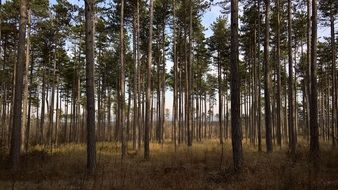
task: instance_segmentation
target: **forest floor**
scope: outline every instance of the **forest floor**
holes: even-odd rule
[[[163,189],[192,190],[204,189],[208,190],[229,189],[338,189],[338,149],[332,150],[331,145],[326,145],[322,142],[320,168],[314,173],[308,162],[308,150],[307,146],[298,145],[297,161],[293,163],[289,157],[286,144],[282,149],[275,146],[274,152],[270,154],[262,152],[257,152],[256,148],[245,143],[243,144],[244,154],[244,170],[239,174],[234,174],[232,164],[232,152],[229,140],[224,146],[224,156],[221,160],[222,148],[215,139],[201,143],[195,142],[189,150],[186,145],[181,145],[175,153],[172,143],[158,144],[151,144],[151,161],[144,161],[142,152],[135,152],[129,151],[126,159],[122,161],[120,155],[120,149],[115,143],[97,143],[97,173],[90,177],[86,175],[86,145],[74,144],[66,145],[54,148],[52,154],[49,150],[44,150],[40,147],[35,147],[27,154],[22,156],[21,169],[18,175],[12,176],[5,161],[1,161],[0,170],[0,189],[83,189],[114,189],[118,190],[131,189],[159,190]]]

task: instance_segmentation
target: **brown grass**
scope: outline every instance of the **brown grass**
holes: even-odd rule
[[[215,140],[195,143],[190,150],[185,145],[181,145],[175,154],[172,143],[167,143],[163,145],[151,144],[151,161],[144,161],[142,152],[129,151],[126,159],[122,161],[119,154],[120,150],[119,145],[112,143],[98,143],[97,148],[97,173],[93,176],[87,176],[85,168],[86,164],[86,153],[85,145],[73,144],[53,148],[52,152],[42,147],[34,147],[27,155],[23,155],[20,174],[12,176],[4,161],[0,164],[0,189],[56,189],[145,189],[149,190],[170,189],[193,189],[273,189],[338,189],[338,149],[332,150],[330,145],[322,144],[320,169],[314,173],[308,163],[307,152],[307,146],[298,146],[297,162],[293,163],[289,158],[286,147],[276,149],[272,154],[258,153],[255,147],[244,144],[244,168],[241,174],[233,174],[232,164],[231,145],[228,141],[224,147],[224,158],[221,164],[221,145]]]

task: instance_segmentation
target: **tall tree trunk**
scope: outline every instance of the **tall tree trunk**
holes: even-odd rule
[[[2,125],[0,125],[1,129],[0,140],[0,145],[2,148],[3,144],[3,142],[5,135],[4,137],[5,131],[5,122],[3,116],[4,116],[6,111],[5,107],[6,101],[4,101],[6,97],[4,95],[6,94],[4,93],[2,95],[2,104],[1,119]],[[2,19],[0,16],[0,47],[4,46],[3,45],[2,40]],[[3,56],[2,48],[0,48],[0,65],[2,62],[3,68],[3,72],[5,67],[4,68],[5,63],[3,62],[2,61],[2,54]],[[2,90],[4,92],[5,92],[5,84],[3,81]],[[0,0],[0,7],[2,7],[2,0]]]
[[[176,37],[176,2],[177,1],[173,0],[173,41],[173,53],[174,71],[174,97],[173,104],[174,109],[173,118],[173,127],[174,133],[173,131],[174,139],[173,137],[175,151],[176,153],[177,145],[177,139],[176,141],[177,134],[176,130],[178,125],[178,104],[177,106],[178,100],[177,102],[178,96],[178,76],[177,72],[178,67],[177,62]]]
[[[259,97],[257,88],[257,84],[258,80],[257,79],[257,75],[258,71],[257,66],[258,65],[256,61],[257,61],[256,54],[257,56],[257,36],[256,21],[254,26],[253,41],[253,56],[252,54],[253,60],[253,100],[253,106],[252,104],[253,110],[253,124],[252,128],[253,132],[253,144],[256,145],[256,129],[258,125],[258,119],[257,115],[258,109],[257,111],[258,105],[258,99]]]
[[[30,59],[30,37],[31,21],[30,10],[28,10],[27,13],[27,17],[28,21],[27,26],[26,47],[25,67],[25,69],[23,79],[23,92],[23,103],[22,122],[22,129],[23,127],[22,134],[22,147],[26,153],[28,150],[28,145],[29,131],[28,127],[27,118],[28,97],[28,89],[29,83],[28,78]]]
[[[218,79],[219,101],[219,132],[220,144],[223,144],[223,113],[222,115],[223,109],[222,92],[222,70],[221,66],[220,55],[218,51],[218,61],[217,59],[218,65]]]
[[[19,164],[21,140],[22,113],[22,104],[23,82],[23,77],[25,61],[25,48],[27,17],[27,0],[20,0],[20,12],[19,35],[19,39],[17,59],[16,66],[15,87],[14,106],[13,121],[11,137],[10,157],[11,165],[11,169],[16,172],[19,168]]]
[[[28,149],[29,142],[29,138],[31,123],[31,118],[32,100],[32,91],[30,87],[29,89],[29,96],[28,101],[29,99],[28,106],[28,113],[27,118],[26,131],[25,131],[27,139],[26,137],[25,141],[25,151],[29,150]],[[32,83],[33,81],[33,63],[32,61],[30,68],[29,86],[29,88]],[[38,107],[37,109],[36,120],[38,120]],[[36,126],[35,124],[36,130],[39,127],[37,122]],[[37,136],[35,136],[35,141],[37,140]],[[27,61],[27,58],[26,59]]]
[[[288,115],[288,107],[287,98],[288,94],[287,87],[287,82],[285,82],[284,87],[284,105],[285,103],[284,108],[284,130],[283,128],[284,133],[283,137],[285,142],[287,142],[288,136],[288,121],[287,123]],[[284,64],[284,73],[287,73],[287,61],[285,60],[283,60]]]
[[[311,159],[314,166],[318,166],[319,156],[320,158],[319,151],[319,142],[318,121],[318,115],[317,94],[317,2],[316,0],[312,0],[312,27],[311,48],[311,93],[310,100],[311,98],[310,105],[310,159]]]
[[[50,148],[52,147],[52,141],[53,133],[54,121],[53,123],[54,115],[54,110],[55,94],[56,76],[56,63],[55,54],[56,52],[53,52],[53,56],[54,60],[53,61],[53,66],[52,83],[52,87],[51,92],[52,90],[51,96],[51,100],[49,114],[49,122],[48,137]],[[56,51],[56,49],[54,50]]]
[[[141,129],[143,125],[143,118],[141,114],[143,113],[143,109],[141,110],[143,103],[142,101],[141,103],[141,93],[143,94],[141,90],[141,73],[140,75],[141,70],[140,55],[140,34],[139,30],[140,32],[139,26],[140,28],[140,13],[139,15],[140,9],[140,1],[138,0],[136,2],[136,25],[136,37],[137,35],[136,42],[136,48],[137,50],[136,55],[136,59],[138,63],[137,76],[137,88],[138,94],[137,92],[138,98],[138,113],[137,117],[138,121],[138,149],[142,148],[141,147],[141,139],[142,131]]]
[[[311,6],[312,8],[312,0],[307,0],[307,51],[307,74],[306,72],[307,80],[307,109],[306,107],[307,111],[307,137],[309,136],[310,122],[310,109],[311,83],[311,42],[311,28],[312,22],[311,24],[312,11]],[[308,137],[307,139],[309,139]]]
[[[192,25],[192,13],[193,1],[191,0],[189,2],[189,27],[189,51],[187,68],[187,79],[188,77],[187,84],[187,103],[186,101],[187,106],[187,110],[185,110],[187,113],[187,119],[186,117],[187,123],[187,141],[188,147],[191,147],[192,145],[192,133],[191,129],[192,119],[192,96],[191,91],[192,83],[191,85],[192,79],[192,57],[193,59],[192,54],[193,54],[192,49],[192,40],[193,36]]]
[[[149,146],[149,127],[151,123],[150,122],[151,107],[150,103],[151,95],[151,75],[152,55],[152,45],[153,25],[153,0],[150,0],[149,11],[149,15],[150,19],[149,24],[149,33],[148,50],[148,54],[147,73],[147,80],[146,105],[145,122],[144,147],[144,157],[147,161],[150,157]]]
[[[242,139],[242,133],[240,121],[240,93],[239,58],[239,52],[238,29],[238,0],[231,0],[231,75],[231,116],[232,138],[233,155],[234,167],[235,171],[241,171],[243,162]]]
[[[161,110],[161,142],[163,146],[164,140],[164,133],[165,115],[165,100],[166,82],[166,54],[165,41],[166,37],[165,32],[166,20],[164,17],[162,25],[162,37],[161,41],[162,49],[162,67],[161,86],[161,102],[162,104],[160,112]],[[167,7],[165,4],[162,6]]]
[[[46,88],[46,70],[46,64],[47,63],[43,62],[42,75],[42,90],[41,105],[40,122],[39,143],[42,144],[44,143],[43,131],[44,131],[45,113],[45,106]]]
[[[128,143],[130,139],[130,118],[131,104],[132,94],[131,96],[131,91],[129,88],[128,93],[128,99],[127,108],[127,112],[126,116],[127,114],[126,120],[127,118],[126,128],[125,137],[125,141],[126,145],[125,143],[126,148],[128,148]]]
[[[271,77],[269,61],[269,33],[270,33],[269,29],[270,21],[269,23],[270,16],[269,18],[270,6],[270,0],[265,0],[265,6],[266,10],[265,15],[265,30],[264,51],[264,63],[265,67],[264,72],[264,83],[265,112],[265,116],[266,136],[266,141],[267,153],[271,153],[273,149],[272,145],[271,128],[271,120],[270,97],[271,81]]]
[[[138,64],[137,53],[138,49],[137,46],[137,42],[136,42],[138,38],[137,27],[137,10],[134,10],[133,19],[133,55],[134,63],[133,68],[134,72],[133,81],[133,127],[132,131],[133,141],[133,150],[136,150],[136,130],[138,127],[138,92],[137,88],[138,82],[138,69],[139,65]],[[137,6],[134,8],[138,9],[138,5],[135,5]],[[138,4],[138,0],[136,0],[136,3]]]
[[[277,144],[281,147],[281,106],[281,82],[280,59],[281,50],[280,49],[280,0],[277,0],[276,7],[277,5],[277,33],[276,31],[277,35],[277,71]]]
[[[61,102],[60,97],[59,88],[58,79],[56,79],[57,83],[56,94],[57,92],[56,103],[56,122],[54,134],[54,138],[53,143],[56,143],[54,144],[58,145],[58,134],[60,123],[61,106]]]
[[[330,22],[331,34],[331,38],[332,58],[332,82],[332,121],[331,126],[332,142],[333,148],[336,144],[336,139],[334,131],[337,124],[336,116],[337,108],[336,97],[337,99],[336,88],[336,52],[335,33],[335,27],[334,11],[334,7],[333,3],[331,3],[330,16]]]
[[[292,27],[291,12],[291,0],[288,0],[288,57],[289,69],[288,88],[289,95],[288,99],[289,107],[289,116],[288,120],[289,132],[289,149],[290,149],[293,160],[295,159],[295,153],[296,149],[294,136],[294,117],[293,89],[293,72],[292,43],[292,35],[291,31]]]
[[[85,3],[85,17],[86,21],[85,25],[86,31],[86,83],[87,107],[87,148],[87,169],[89,174],[93,174],[95,170],[96,166],[96,158],[95,121],[95,101],[94,96],[95,98],[94,89],[94,49],[95,41],[94,43],[95,29],[95,0],[86,0]]]
[[[257,33],[258,37],[257,42],[258,42],[257,47],[257,55],[258,63],[257,67],[258,73],[257,77],[258,89],[258,94],[257,92],[258,100],[258,108],[257,106],[258,114],[258,150],[259,152],[262,151],[261,134],[261,114],[262,116],[261,109],[261,79],[260,60],[260,54],[261,56],[260,50],[261,36],[260,38],[261,28],[261,16],[260,9],[261,5],[260,4],[261,0],[257,0],[258,12],[258,19],[257,17],[258,23],[258,29]]]
[[[124,53],[124,0],[121,0],[121,5],[120,10],[121,8],[120,19],[120,61],[121,67],[120,80],[120,97],[119,101],[120,109],[121,116],[120,114],[121,126],[121,143],[122,141],[121,150],[121,156],[122,160],[125,156],[126,154],[126,138],[125,140],[126,134],[126,130],[124,113],[125,97],[125,72]]]

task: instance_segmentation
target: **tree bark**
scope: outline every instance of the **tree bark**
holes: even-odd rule
[[[94,49],[95,41],[94,43],[95,25],[95,0],[85,0],[85,17],[86,21],[85,25],[86,31],[86,38],[85,42],[86,46],[86,84],[87,106],[87,164],[87,169],[89,174],[93,174],[95,172],[96,164],[96,142],[95,137],[96,139],[95,132],[95,111],[94,76]]]
[[[219,101],[219,132],[220,144],[223,144],[223,113],[223,109],[222,92],[222,71],[220,58],[220,54],[218,52],[218,58],[217,62],[218,68],[218,79]]]
[[[121,0],[121,4],[120,23],[120,62],[121,66],[120,79],[120,97],[119,102],[120,110],[121,116],[120,114],[121,126],[121,143],[122,141],[121,150],[121,156],[122,160],[125,156],[126,154],[126,148],[127,148],[126,144],[125,140],[126,142],[125,136],[126,138],[126,130],[124,113],[125,97],[125,72],[124,53],[124,0]]]
[[[192,44],[193,33],[192,28],[192,13],[193,1],[191,0],[189,2],[189,27],[189,54],[187,68],[187,80],[187,103],[186,101],[187,106],[187,110],[185,110],[187,113],[187,119],[186,117],[187,123],[187,141],[188,147],[191,147],[192,145],[192,133],[191,129],[192,119],[192,96],[191,92],[192,82],[192,58],[193,60]]]
[[[337,99],[336,88],[336,53],[335,34],[335,23],[334,15],[333,10],[334,12],[334,7],[333,3],[331,3],[330,16],[330,22],[331,34],[331,38],[332,58],[332,93],[332,121],[331,125],[332,129],[331,128],[332,138],[332,142],[333,148],[336,144],[335,133],[334,133],[337,123],[336,116],[337,108],[336,97]]]
[[[273,151],[272,143],[271,130],[271,113],[270,104],[271,106],[270,99],[271,79],[270,67],[269,62],[269,27],[270,23],[269,20],[270,4],[270,0],[265,0],[265,6],[266,10],[265,15],[265,30],[264,51],[264,63],[265,67],[264,74],[264,83],[265,112],[265,116],[266,136],[266,142],[267,152],[270,153]]]
[[[178,75],[177,71],[178,67],[177,62],[176,37],[176,2],[177,1],[173,0],[173,41],[173,53],[174,71],[174,98],[173,102],[174,106],[173,120],[174,140],[174,145],[175,151],[176,153],[177,145],[177,139],[176,141],[177,134],[176,130],[178,125],[178,100],[177,102],[178,96]]]
[[[15,82],[15,88],[14,105],[13,110],[14,108],[11,139],[10,156],[11,168],[15,173],[19,168],[20,149],[21,143],[21,138],[22,116],[22,104],[23,82],[23,77],[25,61],[25,46],[26,36],[27,14],[27,0],[20,0],[20,12],[19,33],[18,52],[17,56]]]
[[[151,96],[151,75],[152,55],[152,46],[153,26],[153,0],[150,0],[149,11],[149,15],[150,19],[149,24],[149,34],[148,49],[148,53],[147,72],[147,81],[146,104],[145,123],[145,127],[144,125],[145,130],[144,139],[144,158],[145,160],[149,160],[150,156],[149,145],[149,126],[152,124],[150,123],[151,111],[152,111],[150,102]]]
[[[317,94],[317,2],[316,0],[312,0],[312,26],[311,47],[311,93],[310,100],[311,98],[310,105],[310,158],[313,164],[313,166],[317,167],[319,163],[319,157],[320,159],[319,150],[319,142],[318,121],[318,115]]]
[[[30,59],[30,37],[31,21],[30,10],[28,10],[27,13],[27,29],[26,44],[26,48],[25,67],[23,81],[23,92],[23,103],[22,122],[22,129],[23,127],[22,134],[22,147],[25,152],[29,151],[28,150],[28,144],[29,132],[27,120],[28,97],[28,89],[29,83],[28,78]]]
[[[240,122],[240,93],[239,58],[239,52],[238,29],[238,0],[231,0],[231,60],[230,58],[231,64],[231,116],[232,138],[233,156],[234,168],[236,172],[241,171],[243,162],[242,139],[242,132]]]
[[[296,149],[294,134],[294,112],[293,93],[293,72],[292,43],[292,35],[291,31],[292,27],[291,12],[291,0],[288,0],[288,65],[289,69],[288,86],[289,98],[288,96],[289,110],[289,116],[288,120],[289,132],[289,147],[293,161],[295,158],[295,153]]]
[[[257,0],[258,12],[258,19],[257,17],[258,23],[257,36],[258,34],[257,42],[257,60],[258,58],[257,64],[257,68],[258,72],[257,76],[258,90],[257,97],[258,95],[258,108],[257,106],[258,114],[258,150],[259,152],[262,151],[261,134],[261,114],[262,116],[261,109],[261,80],[260,59],[261,61],[260,56],[261,55],[260,50],[261,36],[260,38],[261,28],[261,21],[260,4],[261,0]]]
[[[138,93],[137,89],[138,77],[138,64],[137,53],[138,49],[137,46],[137,42],[136,42],[138,38],[137,27],[137,10],[135,10],[134,9],[133,20],[133,55],[134,63],[133,68],[134,72],[133,81],[133,127],[132,131],[133,141],[133,150],[136,150],[136,130],[138,127]],[[136,0],[136,3],[138,4],[138,1],[139,0]],[[136,5],[136,9],[138,8],[138,5],[137,5]]]
[[[277,87],[277,144],[281,147],[281,106],[281,80],[280,61],[280,53],[281,55],[280,46],[280,0],[277,0],[276,7],[277,5],[277,33],[277,64]]]

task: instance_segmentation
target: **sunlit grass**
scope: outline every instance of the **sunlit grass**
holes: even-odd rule
[[[222,147],[217,139],[194,143],[190,149],[184,144],[178,146],[176,152],[172,143],[167,141],[163,144],[151,143],[150,147],[151,153],[150,161],[143,160],[143,150],[131,150],[131,143],[125,160],[121,160],[120,145],[116,143],[104,142],[97,143],[97,171],[95,175],[90,177],[86,175],[86,146],[82,144],[69,144],[56,147],[40,146],[32,147],[28,154],[22,156],[21,171],[18,176],[11,176],[5,165],[1,165],[0,176],[0,189],[11,189],[14,184],[15,189],[298,189],[319,188],[334,189],[338,187],[338,149],[332,150],[331,145],[322,143],[320,170],[314,174],[310,172],[308,161],[308,147],[304,145],[298,145],[297,162],[293,163],[289,158],[286,144],[281,149],[274,145],[274,151],[271,155],[264,152],[257,152],[257,147],[249,145],[243,141],[244,159],[244,165],[242,173],[235,175],[232,168],[232,156],[231,143],[228,139],[224,145],[224,158],[220,158]]]

